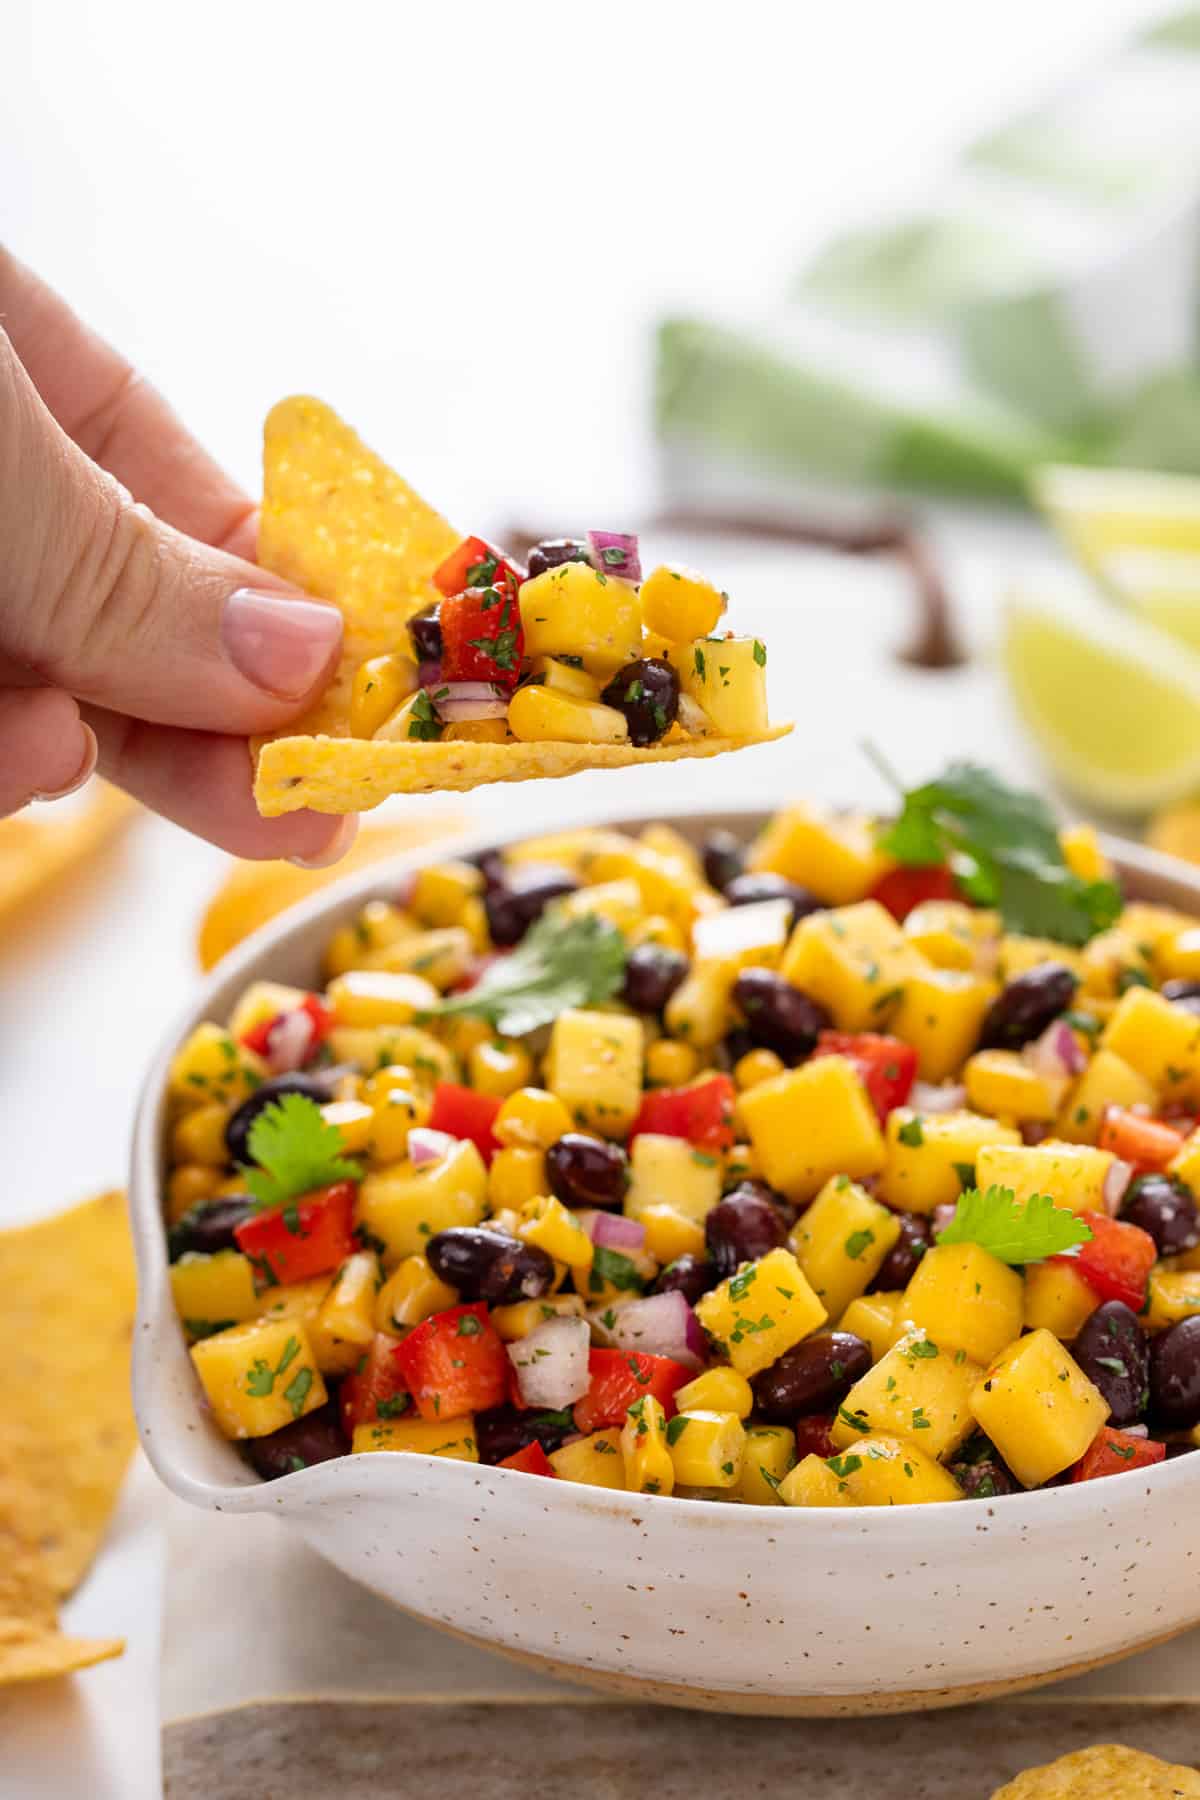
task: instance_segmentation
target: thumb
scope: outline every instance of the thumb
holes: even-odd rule
[[[50,416],[0,328],[0,541],[6,549],[0,573],[0,656],[24,665],[44,682],[109,710],[147,720],[240,735],[282,727],[327,682],[340,647],[343,621],[335,608],[306,599],[251,564],[198,543],[161,523],[77,448]]]

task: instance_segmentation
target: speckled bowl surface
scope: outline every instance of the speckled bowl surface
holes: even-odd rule
[[[1193,1520],[1200,1455],[1082,1485],[976,1502],[887,1509],[789,1510],[637,1496],[447,1460],[406,1455],[348,1457],[262,1484],[207,1419],[172,1305],[160,1208],[167,1071],[172,1050],[198,1020],[225,1017],[246,983],[258,977],[315,985],[322,947],[336,926],[431,855],[428,847],[327,889],[254,935],[213,972],[157,1054],[146,1078],[133,1147],[131,1200],[140,1278],[133,1384],[143,1446],[162,1480],[188,1502],[233,1513],[273,1512],[347,1574],[415,1615],[561,1675],[685,1705],[767,1713],[839,1714],[933,1707],[1027,1687],[1129,1653],[1200,1621],[1200,1544]],[[1200,872],[1131,846],[1109,844],[1130,894],[1200,912]],[[695,815],[675,822],[694,836],[719,825],[749,836],[762,815]],[[521,834],[518,829],[464,837],[454,849],[470,852]]]

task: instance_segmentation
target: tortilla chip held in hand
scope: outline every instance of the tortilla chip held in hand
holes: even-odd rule
[[[346,621],[343,654],[334,681],[317,705],[286,732],[256,743],[255,801],[265,817],[303,808],[334,814],[369,809],[393,793],[429,792],[713,755],[782,737],[791,728],[767,722],[764,642],[723,629],[727,595],[688,569],[663,564],[643,575],[635,535],[600,531],[536,545],[524,565],[476,536],[464,540],[322,402],[299,396],[277,404],[266,420],[259,562],[315,597],[337,603]]]

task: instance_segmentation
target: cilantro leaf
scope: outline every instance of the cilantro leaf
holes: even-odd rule
[[[950,864],[965,895],[976,904],[998,908],[1008,930],[1079,946],[1113,923],[1121,910],[1121,896],[1114,882],[1084,880],[1067,867],[1051,810],[1038,794],[1010,787],[987,769],[968,763],[955,763],[939,778],[904,793],[900,816],[878,828],[880,845],[906,866]]]
[[[361,1165],[341,1155],[344,1145],[340,1129],[326,1122],[317,1103],[309,1097],[294,1093],[284,1095],[267,1105],[252,1123],[248,1135],[248,1149],[256,1167],[246,1168],[246,1185],[260,1209],[281,1206],[300,1195],[341,1180],[361,1180]]]
[[[624,939],[616,928],[595,914],[571,918],[549,909],[532,927],[515,951],[493,963],[473,989],[440,1002],[436,1016],[468,1015],[484,1018],[505,1036],[521,1037],[551,1022],[565,1009],[596,1006],[611,998],[623,982],[626,959]]]
[[[1034,1194],[1024,1203],[1017,1201],[1012,1190],[991,1185],[983,1194],[976,1188],[968,1189],[960,1196],[954,1218],[937,1235],[938,1245],[976,1243],[1004,1263],[1019,1265],[1039,1261],[1091,1241],[1093,1233],[1086,1223],[1078,1216],[1056,1205],[1050,1195]]]

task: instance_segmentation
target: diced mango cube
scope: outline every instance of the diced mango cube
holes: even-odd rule
[[[287,1319],[276,1322],[242,1323],[193,1345],[190,1354],[219,1428],[227,1437],[237,1439],[268,1435],[322,1405],[328,1396],[303,1324]]]
[[[671,996],[664,1010],[664,1023],[668,1032],[700,1050],[709,1050],[722,1040],[732,1021],[731,992],[739,970],[735,962],[707,962],[693,965],[683,981]]]
[[[999,918],[995,913],[969,906],[961,902],[932,900],[919,903],[907,916],[903,924],[904,936],[933,966],[944,969],[970,970],[976,967],[982,947],[989,939],[999,936]]]
[[[916,975],[933,973],[888,912],[873,899],[808,916],[799,921],[783,954],[780,970],[785,979],[827,1008],[836,1026],[844,1031],[885,1030],[901,999],[907,982]]]
[[[586,563],[570,562],[548,570],[522,584],[519,600],[527,657],[580,655],[587,670],[596,675],[608,675],[641,654],[642,624],[637,592],[630,583],[594,570]]]
[[[338,1024],[353,1027],[366,1027],[411,1023],[418,1015],[430,1013],[438,1004],[438,990],[418,975],[377,970],[355,970],[338,976],[328,985],[327,996]]]
[[[895,1208],[929,1214],[939,1205],[955,1202],[963,1188],[974,1184],[977,1159],[987,1145],[998,1143],[1019,1146],[1022,1140],[1016,1128],[966,1110],[924,1115],[904,1106],[891,1110],[886,1123],[886,1154],[880,1181],[880,1194]]]
[[[1200,1193],[1200,1129],[1196,1129],[1183,1140],[1180,1150],[1169,1165],[1168,1172],[1183,1182],[1195,1193]]]
[[[1065,1141],[1095,1145],[1106,1106],[1128,1108],[1141,1105],[1153,1106],[1156,1096],[1154,1085],[1111,1049],[1099,1048],[1065,1097],[1058,1117],[1058,1133]]]
[[[998,965],[998,973],[1005,982],[1050,962],[1065,964],[1081,979],[1083,972],[1082,954],[1053,940],[1007,933],[1000,941]]]
[[[783,1480],[795,1464],[795,1433],[780,1425],[755,1425],[747,1427],[739,1489],[742,1500],[752,1504],[781,1504],[780,1490]]]
[[[891,1017],[891,1031],[918,1050],[921,1078],[938,1083],[957,1071],[978,1040],[985,1014],[997,992],[996,983],[970,972],[934,968],[914,971],[903,977],[903,992]]]
[[[858,1336],[870,1346],[873,1362],[877,1363],[887,1352],[902,1334],[899,1318],[899,1309],[903,1300],[903,1293],[899,1291],[882,1291],[863,1295],[852,1301],[838,1322],[837,1329]]]
[[[268,1066],[261,1057],[238,1042],[229,1031],[213,1023],[206,1022],[196,1026],[171,1063],[168,1081],[168,1091],[172,1100],[187,1107],[216,1102],[232,1107],[241,1103],[269,1074]]]
[[[1142,1322],[1146,1330],[1155,1333],[1165,1330],[1182,1320],[1200,1312],[1200,1270],[1179,1269],[1175,1270],[1152,1271],[1149,1278],[1149,1298],[1147,1310]]]
[[[804,1201],[814,1197],[831,1177],[843,1173],[854,1179],[880,1172],[885,1160],[884,1142],[875,1112],[853,1063],[840,1055],[818,1058],[747,1090],[739,1097],[739,1112],[769,1184],[792,1200]]]
[[[1112,1153],[1091,1146],[1046,1140],[1035,1146],[995,1144],[980,1149],[976,1164],[976,1184],[982,1192],[992,1185],[1011,1190],[1016,1200],[1026,1202],[1035,1194],[1048,1195],[1060,1206],[1074,1212],[1104,1211],[1104,1183],[1113,1161]]]
[[[576,1124],[607,1137],[625,1138],[640,1105],[644,1033],[641,1021],[633,1016],[568,1008],[555,1021],[546,1058],[546,1085],[566,1106]]]
[[[1026,1121],[1049,1122],[1055,1119],[1065,1088],[1065,1081],[1044,1075],[1016,1052],[1002,1049],[980,1050],[967,1060],[963,1073],[968,1104],[973,1110],[1020,1123]]]
[[[1123,995],[1105,1029],[1101,1044],[1121,1057],[1153,1084],[1159,1095],[1185,1101],[1200,1099],[1200,1017],[1169,1001],[1151,988],[1134,986]]]
[[[943,1349],[962,1350],[975,1364],[988,1364],[1022,1329],[1024,1290],[1021,1276],[977,1244],[934,1245],[921,1259],[904,1293],[903,1314]]]
[[[740,1479],[746,1434],[741,1421],[734,1412],[694,1410],[678,1412],[668,1425],[666,1435],[676,1483],[684,1486],[699,1487],[733,1488]]]
[[[747,866],[753,871],[773,871],[810,890],[827,906],[842,907],[863,899],[893,864],[891,858],[877,846],[875,819],[861,814],[825,814],[805,804],[777,811],[751,847]]]
[[[1027,1488],[1037,1487],[1081,1458],[1109,1415],[1108,1403],[1055,1336],[1044,1327],[1018,1339],[991,1365],[971,1395],[971,1408],[976,1422],[991,1439],[1019,1481]]]
[[[877,1432],[914,1440],[931,1458],[944,1457],[961,1443],[974,1426],[968,1403],[983,1370],[960,1350],[945,1344],[939,1345],[920,1330],[908,1331],[850,1390],[837,1413],[830,1435],[838,1448],[852,1447],[864,1436]]]
[[[766,687],[766,648],[760,639],[731,637],[707,638],[671,647],[667,656],[677,671],[681,692],[696,701],[720,736],[739,738],[764,732],[769,724]]]
[[[516,1302],[492,1308],[490,1319],[503,1342],[516,1342],[527,1336],[548,1319],[557,1317],[582,1318],[586,1310],[586,1303],[582,1295],[572,1293],[568,1294],[549,1294],[537,1299]]]
[[[880,1506],[934,1503],[962,1498],[962,1490],[947,1470],[909,1437],[900,1438],[877,1433],[861,1440],[855,1447],[829,1459],[826,1466],[836,1477],[849,1505]]]
[[[434,1313],[448,1309],[458,1303],[458,1292],[436,1276],[423,1254],[413,1254],[404,1258],[379,1290],[375,1298],[374,1322],[378,1330],[394,1333],[413,1326]]]
[[[853,1505],[848,1484],[837,1476],[826,1461],[810,1452],[782,1480],[778,1491],[779,1499],[787,1506],[837,1507]],[[834,1463],[840,1462],[840,1458],[833,1458]]]
[[[767,1367],[826,1320],[826,1310],[811,1288],[792,1253],[781,1248],[770,1251],[756,1263],[743,1265],[736,1273],[700,1299],[695,1309],[702,1326],[722,1347],[731,1365],[747,1378]],[[680,1481],[690,1482],[676,1468]]]
[[[358,1217],[363,1228],[382,1243],[385,1266],[392,1269],[401,1259],[422,1252],[429,1238],[447,1227],[480,1224],[486,1211],[487,1171],[475,1143],[465,1139],[457,1143],[440,1161],[415,1169],[408,1160],[369,1173],[360,1187]]]
[[[799,1218],[790,1235],[789,1244],[799,1264],[830,1317],[840,1317],[854,1298],[865,1292],[900,1235],[900,1219],[845,1176],[837,1174],[826,1183],[811,1206]]]
[[[700,1226],[720,1198],[722,1170],[719,1159],[710,1153],[696,1150],[688,1140],[655,1133],[639,1133],[630,1150],[630,1186],[623,1205],[626,1216],[641,1220],[648,1210],[666,1203],[677,1215]]]
[[[380,1274],[378,1259],[373,1251],[355,1252],[343,1263],[308,1329],[315,1357],[323,1374],[347,1373],[355,1367],[363,1349],[373,1341],[376,1332],[375,1313]]]
[[[625,1488],[624,1465],[618,1434],[610,1430],[597,1432],[564,1445],[550,1454],[549,1459],[559,1477],[568,1481],[620,1490]]]
[[[645,1232],[644,1246],[647,1253],[663,1266],[686,1254],[702,1256],[705,1252],[705,1236],[703,1226],[698,1220],[682,1211],[675,1205],[661,1202],[642,1207],[638,1216]]]
[[[421,976],[440,992],[444,992],[466,973],[474,953],[472,938],[465,928],[458,926],[415,933],[380,949],[365,952],[357,963],[359,967]]]
[[[1072,1341],[1101,1300],[1094,1288],[1067,1261],[1049,1261],[1030,1265],[1025,1269],[1024,1290],[1024,1324],[1031,1332],[1044,1327],[1063,1341]]]
[[[473,1416],[468,1414],[446,1419],[423,1420],[419,1418],[373,1419],[358,1425],[353,1433],[352,1450],[354,1454],[391,1452],[428,1455],[474,1463],[479,1461]]]
[[[482,894],[485,885],[482,873],[474,864],[458,859],[448,859],[442,862],[427,865],[416,873],[407,903],[409,909],[422,926],[433,929],[461,924],[464,907],[470,898]]]
[[[170,1278],[175,1308],[190,1337],[203,1338],[255,1317],[260,1309],[253,1278],[253,1269],[247,1257],[232,1248],[209,1254],[187,1253],[170,1265]]]
[[[1090,941],[1081,953],[1082,975],[1081,1004],[1085,1005],[1094,997],[1112,998],[1121,994],[1132,983],[1151,984],[1153,971],[1150,947],[1136,938],[1122,922],[1099,934]]]

